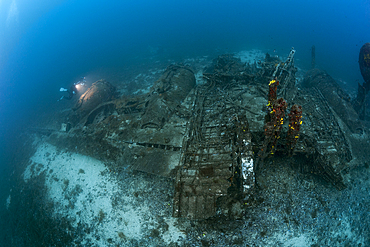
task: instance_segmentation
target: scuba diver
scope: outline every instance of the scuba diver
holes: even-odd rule
[[[65,95],[61,97],[58,101],[65,99],[69,100],[73,98],[73,96],[77,94],[78,90],[79,90],[85,85],[86,81],[85,77],[81,77],[81,80],[73,84],[69,89],[61,88],[60,87],[60,92],[67,92],[68,94],[67,96]]]

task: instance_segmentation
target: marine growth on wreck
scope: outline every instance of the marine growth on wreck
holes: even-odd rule
[[[182,65],[170,65],[152,87],[149,93],[137,96],[119,96],[109,82],[102,80],[96,82],[82,95],[69,115],[64,120],[73,126],[68,132],[54,131],[50,137],[50,142],[66,148],[77,147],[79,151],[91,156],[100,157],[119,163],[123,160],[129,160],[131,169],[164,176],[174,180],[173,216],[194,219],[204,219],[215,216],[226,200],[243,205],[253,198],[253,193],[258,188],[258,177],[266,159],[274,159],[274,155],[290,157],[301,160],[298,164],[302,171],[314,173],[328,181],[339,190],[346,188],[341,173],[349,168],[349,163],[352,159],[350,147],[341,123],[350,119],[338,120],[335,110],[324,96],[320,87],[309,85],[315,77],[305,77],[304,88],[297,88],[295,75],[297,70],[294,65],[295,48],[292,48],[286,60],[282,61],[267,54],[264,61],[252,64],[245,64],[232,55],[221,55],[202,73],[205,83],[196,85],[194,73],[190,66]],[[240,217],[241,213],[237,213],[229,217]],[[334,100],[337,95],[329,95]]]

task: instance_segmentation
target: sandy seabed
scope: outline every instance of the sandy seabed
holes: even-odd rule
[[[145,231],[149,231],[155,228],[149,225],[153,224],[150,210],[145,203],[137,205],[137,199],[133,193],[120,185],[120,184],[134,181],[117,181],[116,177],[111,175],[107,167],[101,162],[95,159],[76,153],[58,152],[55,146],[45,143],[40,143],[36,152],[31,159],[31,163],[24,172],[23,177],[26,182],[31,179],[35,179],[41,174],[45,174],[45,183],[48,193],[48,199],[54,203],[55,209],[53,213],[54,217],[67,217],[72,224],[72,227],[76,227],[81,224],[88,228],[92,228],[94,230],[83,237],[84,239],[80,244],[95,244],[98,246],[105,246],[105,242],[108,239],[113,242],[121,242],[122,238],[139,239],[143,237]],[[164,223],[168,225],[168,230],[162,236],[164,243],[169,243],[177,240],[181,236],[185,235],[174,226],[174,221],[171,217],[165,218]],[[145,181],[138,187],[134,186],[136,191],[145,190]],[[115,202],[115,197],[119,197],[119,200],[125,202],[116,206]],[[172,206],[168,203],[164,203],[164,207]],[[100,236],[98,241],[96,236]]]

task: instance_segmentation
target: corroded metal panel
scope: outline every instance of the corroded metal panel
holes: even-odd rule
[[[232,186],[239,186],[240,194],[254,187],[254,177],[251,146],[251,139],[245,114],[239,107],[235,106],[226,93],[222,93],[217,86],[211,87],[206,85],[197,89],[193,112],[197,113],[192,118],[189,122],[187,136],[184,140],[180,165],[177,171],[176,179],[174,205],[174,211],[173,215],[176,217],[184,217],[192,219],[205,219],[215,215],[217,210],[217,198],[228,195],[228,189]]]

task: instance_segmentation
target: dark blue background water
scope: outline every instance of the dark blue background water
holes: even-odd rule
[[[145,58],[151,56],[151,47],[159,47],[159,55],[163,60],[170,58],[179,61],[189,57],[256,48],[265,51],[276,49],[279,55],[286,55],[293,45],[296,50],[296,64],[303,69],[310,69],[310,47],[316,45],[316,59],[318,66],[326,70],[335,78],[341,78],[355,87],[362,80],[358,67],[358,51],[365,42],[370,42],[370,5],[368,1],[360,0],[296,1],[280,0],[244,1],[230,0],[226,1],[214,0],[159,1],[147,0],[103,1],[92,0],[66,1],[16,0],[0,0],[0,133],[1,159],[13,149],[12,142],[13,138],[27,123],[30,119],[37,120],[41,113],[51,111],[55,107],[60,96],[59,87],[67,87],[81,76],[93,74],[99,78],[99,73],[113,73],[149,62]],[[2,160],[2,172],[7,163]]]

